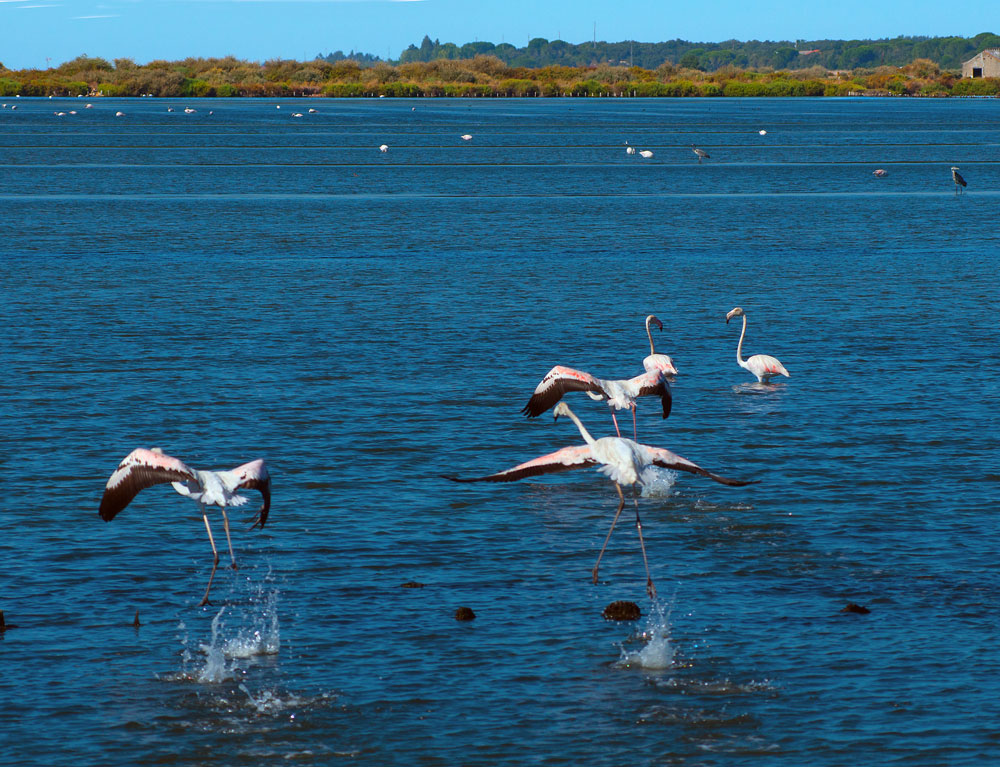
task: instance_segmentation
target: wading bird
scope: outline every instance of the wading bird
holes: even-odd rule
[[[958,173],[959,168],[953,165],[950,169],[952,174],[952,178],[955,185],[955,190],[956,194],[962,192],[967,183],[960,173]]]
[[[269,512],[271,489],[270,478],[263,459],[258,459],[229,470],[215,471],[193,470],[178,459],[165,454],[158,448],[149,449],[137,448],[124,458],[108,481],[98,510],[102,520],[110,521],[130,503],[141,490],[160,484],[171,483],[176,492],[198,502],[214,555],[213,566],[206,591],[199,606],[207,604],[212,583],[219,561],[218,554],[207,515],[206,506],[215,505],[221,507],[225,532],[233,569],[236,565],[231,542],[226,507],[243,505],[249,500],[237,492],[242,489],[258,490],[263,498],[263,504],[258,511],[250,529],[265,526]]]
[[[557,403],[567,393],[573,391],[584,391],[593,399],[606,401],[609,405],[617,433],[620,438],[620,430],[615,414],[616,410],[631,409],[633,415],[634,437],[637,438],[636,413],[636,398],[643,396],[660,396],[664,420],[669,416],[672,406],[672,395],[667,377],[678,373],[669,355],[656,353],[651,332],[651,325],[655,324],[662,332],[662,323],[654,314],[646,317],[646,327],[651,353],[642,361],[646,373],[629,379],[601,379],[589,373],[560,365],[555,366],[547,373],[536,387],[530,399],[521,412],[528,417],[537,417]]]
[[[626,151],[627,155],[633,155],[636,153],[636,149],[631,146],[627,146]]]
[[[658,467],[697,474],[729,486],[744,486],[756,482],[730,479],[710,472],[666,449],[641,444],[627,438],[609,437],[594,439],[564,401],[555,406],[554,417],[566,415],[576,424],[586,444],[564,448],[495,474],[473,478],[445,477],[455,482],[511,482],[529,477],[587,467],[595,467],[614,482],[619,498],[619,505],[592,572],[592,581],[597,584],[600,562],[625,503],[622,485],[642,486],[654,479],[649,467]],[[636,524],[647,577],[647,593],[655,599],[656,593],[649,571],[636,498]]]
[[[468,134],[463,134],[463,135],[459,137],[464,141],[469,141],[473,138],[472,135]]]
[[[654,153],[650,150],[641,150],[639,153],[642,158],[648,159],[653,157]]]
[[[791,376],[779,360],[772,356],[762,354],[754,355],[746,360],[742,359],[742,346],[747,324],[746,314],[741,307],[736,307],[726,314],[727,325],[732,317],[743,316],[742,329],[736,353],[738,364],[756,376],[759,382],[768,383],[771,377],[779,374],[787,377]]]
[[[699,148],[692,144],[692,150],[698,158],[698,162],[700,163],[702,159],[709,159],[710,155],[705,151]]]
[[[885,169],[876,169],[873,173],[873,175],[880,178],[885,177],[889,174]]]
[[[380,145],[379,149],[381,153],[387,153],[389,149],[388,145],[382,144],[384,145]]]

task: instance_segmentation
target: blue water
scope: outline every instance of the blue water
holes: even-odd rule
[[[189,116],[169,100],[24,100],[0,110],[2,349],[0,605],[11,628],[0,637],[0,764],[19,764],[724,765],[979,764],[1000,760],[998,619],[997,302],[1000,103],[993,100],[528,100],[200,101]],[[679,366],[670,420],[640,400],[638,435],[725,475],[761,481],[744,489],[668,472],[638,501],[658,602],[648,600],[630,500],[593,586],[589,575],[618,501],[612,483],[593,470],[506,485],[452,485],[440,474],[483,475],[581,440],[571,422],[518,415],[536,383],[557,362],[615,378],[641,372],[647,313],[665,322],[655,341]],[[198,468],[226,468],[264,456],[274,477],[271,519],[262,532],[247,530],[252,513],[232,511],[238,572],[219,568],[211,606],[199,608],[212,557],[197,507],[163,486],[145,491],[108,525],[96,513],[107,476],[134,446],[158,446]],[[738,304],[749,314],[744,352],[777,355],[792,377],[762,388],[734,360],[740,326],[724,318]],[[605,406],[576,393],[566,398],[595,435],[613,430]],[[644,615],[636,624],[604,621],[602,608],[618,598],[639,602]],[[953,193],[951,164],[970,182],[964,196]],[[626,155],[624,142],[655,151],[651,160]],[[849,601],[869,607],[868,616],[840,612]],[[478,615],[471,623],[453,619],[462,605]],[[691,143],[712,155],[699,166]]]

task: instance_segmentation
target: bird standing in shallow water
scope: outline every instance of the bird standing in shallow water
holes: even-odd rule
[[[698,158],[698,162],[700,163],[702,159],[709,159],[710,155],[705,151],[699,148],[692,144],[692,150]]]
[[[746,360],[742,359],[742,344],[747,324],[746,314],[741,307],[736,307],[726,314],[726,324],[732,317],[743,316],[742,329],[736,353],[738,364],[756,376],[759,382],[768,383],[771,377],[778,375],[791,376],[779,360],[772,356],[762,354],[754,355]]]
[[[651,481],[650,467],[658,467],[701,475],[728,486],[744,486],[755,482],[729,479],[708,471],[668,450],[641,444],[627,438],[609,437],[594,439],[565,402],[559,402],[554,409],[554,419],[567,415],[577,426],[586,444],[564,448],[500,472],[482,477],[471,478],[445,477],[455,482],[510,482],[533,476],[595,466],[614,482],[619,498],[619,504],[611,526],[592,572],[592,581],[597,584],[599,566],[609,540],[625,504],[622,485],[644,485]],[[636,498],[636,524],[647,577],[647,594],[655,599],[656,591],[650,576]]]
[[[206,592],[199,606],[207,604],[212,583],[219,561],[219,556],[215,545],[205,506],[212,505],[220,506],[233,570],[236,566],[231,542],[226,507],[245,504],[248,499],[237,492],[242,489],[258,490],[263,498],[263,504],[258,511],[250,529],[257,527],[263,528],[269,513],[271,486],[269,474],[263,460],[258,459],[226,471],[203,471],[191,469],[178,459],[165,454],[158,448],[149,449],[137,448],[124,458],[108,481],[99,508],[99,514],[106,522],[111,520],[129,504],[141,490],[160,484],[171,483],[176,492],[198,502],[208,534],[214,557],[213,566]]]
[[[955,193],[958,194],[962,192],[967,185],[966,181],[959,172],[959,167],[953,166],[950,169],[952,174],[952,178],[955,185]]]

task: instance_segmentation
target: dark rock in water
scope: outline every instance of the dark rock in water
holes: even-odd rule
[[[472,609],[467,607],[459,607],[455,614],[455,619],[459,621],[469,621],[475,619],[476,616]]]
[[[605,607],[602,615],[606,620],[625,621],[630,621],[639,619],[641,615],[641,611],[638,605],[632,601],[620,600],[611,603]]]
[[[870,609],[852,602],[847,604],[847,605],[839,611],[845,613],[866,614],[870,614]]]
[[[414,581],[410,581],[405,583],[401,584],[401,588],[423,588],[426,584]]]

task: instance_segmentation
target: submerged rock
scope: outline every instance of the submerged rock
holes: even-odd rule
[[[845,613],[866,614],[870,614],[871,611],[865,607],[852,602],[847,604],[847,605],[839,611]]]
[[[604,608],[602,615],[606,620],[625,621],[629,621],[638,620],[641,615],[641,611],[639,607],[635,602],[623,600],[619,600],[611,603]]]
[[[476,616],[472,609],[467,607],[461,607],[456,610],[455,619],[459,621],[469,621],[475,619]]]
[[[426,585],[424,583],[413,581],[409,581],[400,585],[401,588],[422,588]]]

